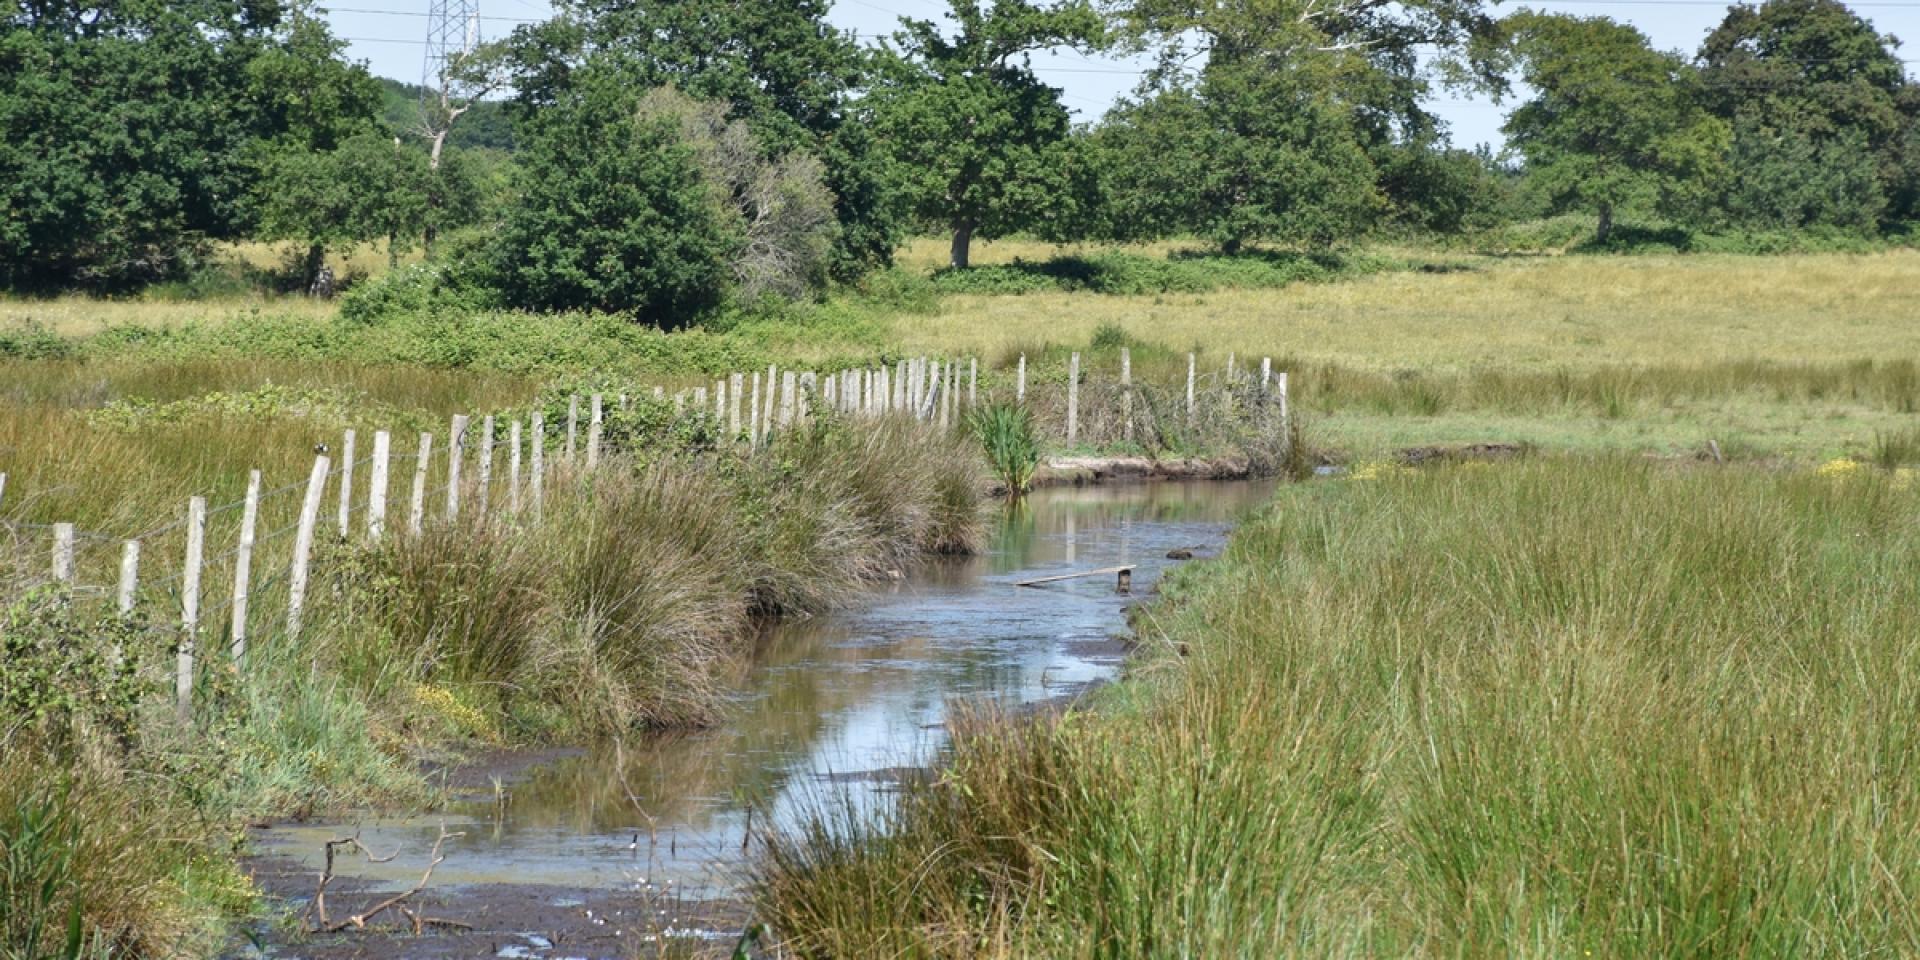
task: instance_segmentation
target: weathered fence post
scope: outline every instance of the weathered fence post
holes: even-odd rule
[[[421,433],[420,438],[411,494],[409,531],[414,535],[419,535],[423,529],[428,476],[433,438],[430,433]]]
[[[493,415],[485,415],[483,419],[480,452],[477,473],[477,496],[476,505],[477,515],[484,521],[489,517],[490,493],[495,443],[495,419]]]
[[[182,605],[182,632],[176,658],[176,704],[178,717],[183,721],[190,719],[196,645],[200,613],[199,606],[206,526],[207,506],[205,497],[190,497],[188,513],[186,554],[183,572]]]
[[[523,441],[521,421],[516,418],[510,423],[509,498],[509,514],[517,517],[521,511],[522,502],[521,494],[522,447]]]
[[[54,523],[53,528],[52,573],[54,580],[64,587],[72,589],[75,579],[75,525],[71,523]]]
[[[565,440],[565,460],[569,467],[575,466],[576,441],[579,399],[577,395],[569,395],[568,410]]]
[[[939,426],[943,431],[951,426],[951,414],[954,407],[953,398],[956,373],[956,361],[946,361],[944,369],[936,368],[936,377],[944,376],[942,383],[942,394],[939,404]]]
[[[253,469],[250,473],[235,556],[233,591],[230,612],[230,635],[232,660],[240,661],[246,652],[251,559],[255,544],[262,472]]]
[[[356,431],[348,428],[344,433],[341,455],[341,476],[338,503],[338,528],[340,536],[343,540],[349,536],[352,492],[352,479],[355,461]]]
[[[383,430],[375,432],[369,485],[367,530],[369,538],[376,541],[383,535],[386,515],[391,445],[391,438],[388,431]]]
[[[4,502],[4,495],[7,478],[7,474],[4,472],[0,472],[0,502]]]
[[[727,419],[729,439],[738,440],[742,422],[742,394],[745,384],[745,375],[736,371],[729,376],[729,406]]]
[[[1262,357],[1261,370],[1260,387],[1263,394],[1268,390],[1271,377],[1271,357]]]
[[[967,405],[970,410],[977,406],[977,394],[978,364],[977,357],[969,357],[969,377],[968,384]]]
[[[1234,380],[1235,372],[1235,354],[1230,351],[1227,358],[1225,375],[1226,377],[1226,383],[1230,389]]]
[[[1288,396],[1288,372],[1281,371],[1276,374],[1276,394],[1278,409],[1283,431],[1287,430],[1289,423]]]
[[[537,410],[531,414],[530,469],[529,479],[533,517],[538,522],[543,517],[545,465],[544,458],[545,437],[543,412]]]
[[[1074,352],[1070,357],[1067,415],[1067,442],[1070,447],[1077,441],[1078,399],[1078,390],[1080,363],[1080,353]]]
[[[1016,402],[1023,403],[1026,390],[1026,355],[1020,354],[1018,361],[1016,380]]]
[[[590,396],[590,417],[586,451],[586,466],[589,473],[597,468],[600,455],[602,432],[604,418],[602,394],[596,393]]]
[[[907,410],[911,402],[908,392],[910,378],[908,360],[902,359],[897,361],[891,375],[889,407],[894,411]]]
[[[136,599],[139,562],[141,547],[140,542],[136,540],[124,541],[120,569],[117,602],[118,613],[123,617],[131,614],[134,608]],[[114,660],[118,661],[119,657],[116,650]]]
[[[458,518],[461,496],[461,476],[469,419],[468,415],[453,415],[451,423],[448,451],[446,516],[450,521]]]
[[[747,437],[749,448],[758,447],[761,430],[761,374],[757,369],[752,373],[751,396],[748,414],[748,428]]]
[[[1196,410],[1196,396],[1195,392],[1196,376],[1196,366],[1197,362],[1195,353],[1189,353],[1189,359],[1186,390],[1186,403],[1187,417],[1190,423],[1194,418]]]
[[[797,410],[797,377],[794,371],[788,370],[781,373],[781,387],[780,410],[778,425],[783,429],[792,427]]]
[[[1121,377],[1123,432],[1123,439],[1130,444],[1134,436],[1133,397],[1131,374],[1130,347],[1121,347]]]
[[[316,460],[310,476],[297,529],[289,578],[288,621],[288,633],[290,637],[298,635],[301,627],[308,581],[309,565],[318,513],[330,464],[326,455],[319,455]]]

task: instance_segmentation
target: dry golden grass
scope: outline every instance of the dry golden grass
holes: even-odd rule
[[[1475,270],[1446,274],[1394,273],[1338,283],[1146,297],[1051,293],[1020,296],[953,296],[933,315],[894,317],[895,337],[910,351],[963,351],[992,357],[1017,344],[1085,342],[1098,325],[1116,323],[1135,337],[1177,349],[1283,357],[1369,369],[1437,372],[1494,368],[1520,371],[1630,364],[1692,364],[1755,358],[1786,363],[1914,356],[1920,345],[1920,252],[1899,251],[1866,255],[1578,257],[1472,261]],[[980,257],[1045,256],[1049,247],[1006,244],[983,249]],[[916,244],[903,259],[923,256]]]
[[[281,297],[253,296],[222,298],[216,301],[175,301],[140,299],[105,299],[74,295],[42,299],[0,297],[0,331],[37,326],[62,336],[76,337],[94,334],[111,327],[133,326],[154,328],[173,327],[193,323],[220,324],[243,320],[257,312],[309,316],[318,321],[332,316],[337,307],[334,303],[296,296]]]

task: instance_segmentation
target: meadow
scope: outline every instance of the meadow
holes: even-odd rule
[[[1231,955],[1282,943],[1282,952],[1476,954],[1493,942],[1679,955],[1706,943],[1825,953],[1914,938],[1891,899],[1910,840],[1899,776],[1913,719],[1898,634],[1920,442],[1920,252],[1524,257],[1413,248],[1207,258],[1173,243],[1120,249],[984,243],[967,275],[936,270],[937,246],[918,241],[893,269],[814,305],[730,314],[706,329],[662,334],[611,316],[505,314],[424,299],[373,255],[354,266],[376,278],[336,305],[248,290],[162,290],[134,300],[0,299],[0,522],[81,525],[83,581],[110,582],[116,539],[172,525],[189,495],[237,501],[253,468],[286,485],[346,429],[442,432],[451,413],[563,414],[568,394],[686,388],[764,364],[833,369],[926,354],[980,359],[982,399],[1008,400],[1023,356],[1041,454],[1234,455],[1298,475],[1322,460],[1351,468],[1352,482],[1294,486],[1240,535],[1227,559],[1182,577],[1142,619],[1143,656],[1101,714],[1030,726],[979,718],[943,779],[879,825],[823,821],[816,835],[789,837],[762,877],[765,902],[782,938],[814,955]],[[462,520],[375,547],[350,541],[323,549],[314,645],[291,650],[264,636],[247,679],[208,669],[208,714],[181,730],[150,681],[163,648],[38,593],[5,610],[10,692],[77,677],[56,696],[20,695],[0,768],[0,834],[43,838],[0,901],[0,938],[64,936],[36,919],[84,906],[89,951],[202,952],[251,900],[225,856],[238,815],[431,801],[414,761],[472,745],[567,740],[710,720],[755,618],[830,608],[913,556],[976,546],[985,461],[965,431],[820,429],[782,438],[771,457],[739,458],[662,404],[642,403],[608,424],[616,475],[555,503],[567,521],[534,532]],[[1508,443],[1536,453],[1518,464],[1407,471],[1393,464],[1405,447]],[[46,542],[33,532],[5,538],[0,585],[44,578]],[[1264,356],[1290,375],[1292,420],[1284,424],[1252,374]],[[1079,438],[1065,443],[1065,387],[1071,355],[1082,358]],[[177,530],[151,542],[156,574],[178,562]],[[1201,376],[1199,418],[1183,414],[1189,353]],[[1817,746],[1845,740],[1872,748],[1843,763]],[[163,829],[182,842],[144,848],[127,838]],[[1125,402],[1116,381],[1124,349],[1137,387]],[[1621,889],[1602,916],[1580,890]],[[1808,784],[1838,805],[1795,801],[1792,783]]]

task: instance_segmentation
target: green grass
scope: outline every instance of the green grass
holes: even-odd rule
[[[1908,897],[1920,872],[1920,657],[1910,640],[1920,615],[1920,497],[1909,478],[1860,468],[1776,472],[1747,468],[1680,468],[1605,456],[1364,472],[1365,479],[1295,486],[1237,533],[1222,560],[1183,571],[1142,621],[1143,653],[1104,711],[1037,725],[980,720],[961,730],[949,766],[876,823],[827,808],[811,827],[781,838],[759,878],[762,908],[788,949],[801,956],[1731,956],[1855,955],[1920,950],[1920,926]]]

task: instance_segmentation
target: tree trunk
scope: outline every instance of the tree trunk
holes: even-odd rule
[[[1243,250],[1244,239],[1239,236],[1233,236],[1226,239],[1222,244],[1222,253],[1228,256],[1234,256],[1239,254]]]
[[[1611,203],[1603,202],[1599,208],[1599,217],[1596,235],[1596,244],[1603,247],[1608,241],[1613,229],[1613,207]]]
[[[310,244],[304,260],[301,281],[302,289],[311,293],[314,289],[324,265],[324,247],[319,244]]]
[[[950,265],[953,269],[962,270],[969,268],[970,254],[970,243],[976,225],[969,221],[961,221],[954,224],[950,255]]]

